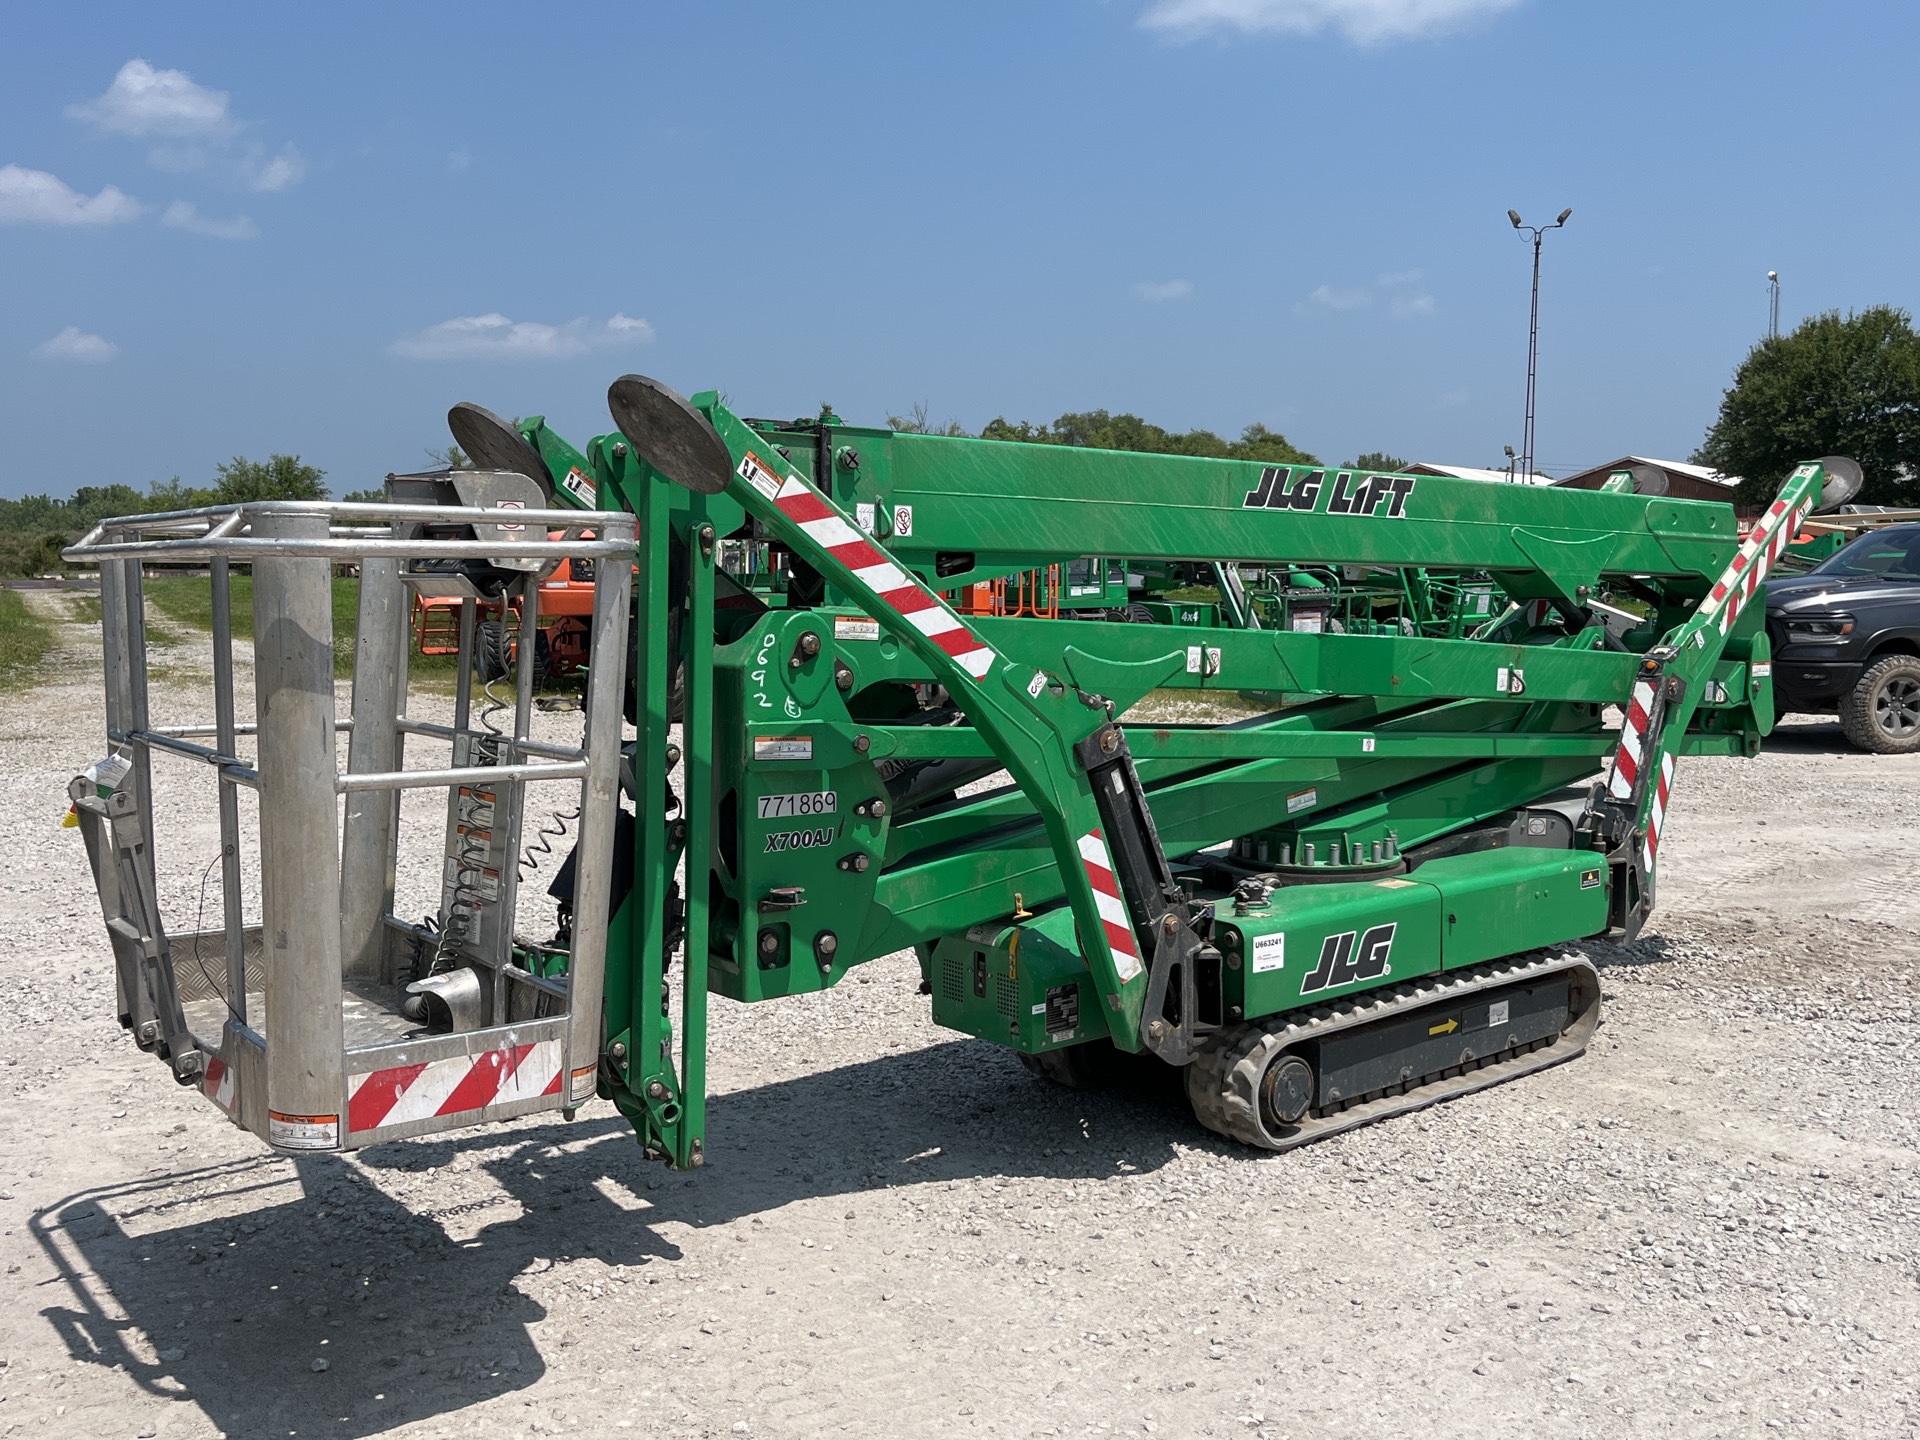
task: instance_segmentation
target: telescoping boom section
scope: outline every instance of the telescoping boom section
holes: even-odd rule
[[[1744,537],[1729,507],[1633,493],[1630,476],[1600,492],[1011,443],[737,417],[711,391],[688,398],[647,377],[624,376],[607,396],[616,430],[576,448],[537,418],[492,426],[485,464],[527,478],[555,508],[629,517],[637,529],[621,784],[582,794],[584,848],[555,887],[564,925],[551,945],[519,942],[509,914],[473,925],[471,887],[448,886],[440,915],[407,933],[439,966],[415,985],[450,992],[465,969],[507,995],[530,973],[570,1025],[563,1066],[621,1109],[647,1149],[684,1168],[703,1162],[707,997],[753,1002],[832,987],[857,964],[912,948],[936,1022],[1010,1049],[1043,1078],[1087,1087],[1135,1066],[1177,1068],[1201,1123],[1255,1147],[1277,1150],[1573,1058],[1600,1023],[1598,977],[1572,941],[1636,935],[1652,909],[1676,761],[1687,754],[1754,755],[1773,718],[1760,583],[1804,517],[1858,487],[1858,467],[1838,458],[1801,465]],[[1217,596],[1233,624],[1142,623],[1124,607],[981,614],[964,597],[1023,575],[1124,574],[1130,567],[1163,576],[1322,575],[1344,587],[1346,623],[1265,624],[1241,594]],[[423,1055],[494,1053],[513,1010],[438,1006],[424,1020]],[[518,831],[518,784],[500,785],[489,817]],[[603,701],[579,762],[595,766],[608,735]],[[372,1100],[404,1112],[414,1081],[400,1077]],[[604,685],[611,652],[596,633],[590,675]],[[477,763],[529,765],[538,746],[519,747]]]

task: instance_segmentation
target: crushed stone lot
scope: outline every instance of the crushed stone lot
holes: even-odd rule
[[[1568,1065],[1277,1157],[1244,1152],[1200,1129],[1177,1094],[1074,1094],[1035,1082],[1007,1052],[932,1027],[910,954],[868,964],[832,993],[748,1008],[714,999],[709,1165],[688,1177],[645,1161],[611,1106],[335,1156],[276,1157],[138,1051],[114,1022],[110,957],[78,832],[60,828],[68,779],[103,750],[97,635],[54,593],[30,601],[63,622],[53,681],[0,699],[0,897],[8,1002],[0,1014],[0,1267],[0,1437],[749,1436],[1575,1437],[1920,1436],[1920,1076],[1915,1072],[1920,915],[1910,837],[1920,832],[1920,758],[1857,754],[1829,718],[1788,721],[1756,761],[1692,758],[1679,763],[1652,927],[1633,946],[1585,946],[1603,973],[1605,1020],[1590,1053]],[[171,925],[191,930],[216,841],[212,776],[183,761],[165,770],[159,881]],[[157,719],[210,716],[203,638],[155,649]],[[417,910],[434,876],[402,885]]]

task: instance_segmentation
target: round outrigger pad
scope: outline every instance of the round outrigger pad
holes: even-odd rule
[[[1854,459],[1842,456],[1828,456],[1820,459],[1825,475],[1820,502],[1813,513],[1822,514],[1832,513],[1853,499],[1860,491],[1864,478],[1862,468]]]
[[[734,468],[730,453],[707,417],[677,392],[650,377],[630,373],[614,381],[607,392],[609,409],[618,429],[647,463],[677,485],[697,493],[716,494],[726,490]]]
[[[1669,491],[1670,481],[1667,471],[1658,467],[1642,464],[1634,464],[1629,467],[1633,478],[1633,493],[1652,497],[1665,496]]]
[[[459,402],[448,411],[447,422],[454,441],[479,469],[509,472],[525,476],[538,486],[547,505],[551,507],[554,500],[554,488],[551,473],[539,455],[514,426],[492,411],[471,402]]]

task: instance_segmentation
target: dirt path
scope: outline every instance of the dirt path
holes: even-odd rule
[[[1854,755],[1831,724],[1791,724],[1758,760],[1681,763],[1653,932],[1626,950],[1600,946],[1608,1019],[1590,1055],[1551,1072],[1278,1158],[1247,1155],[1196,1129],[1182,1102],[1162,1095],[1075,1095],[1037,1085],[1003,1052],[932,1028],[907,956],[870,964],[834,993],[750,1009],[715,1001],[710,1165],[695,1179],[647,1165],[610,1111],[300,1161],[272,1157],[134,1050],[111,1021],[108,954],[76,832],[58,829],[65,780],[101,748],[92,636],[69,625],[59,680],[0,703],[0,911],[10,1000],[0,1021],[0,1255],[12,1304],[0,1321],[0,1436],[82,1436],[951,1435],[1362,1436],[1909,1436],[1920,1432],[1920,1097],[1914,1046],[1920,915],[1907,839],[1920,812],[1920,761]],[[161,886],[172,915],[190,924],[210,838],[211,786],[190,770],[167,800]]]

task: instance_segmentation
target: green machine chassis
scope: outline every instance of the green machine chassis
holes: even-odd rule
[[[534,418],[520,426],[564,497],[640,518],[631,696],[637,783],[633,889],[609,922],[602,1091],[633,1123],[645,1148],[684,1168],[702,1163],[708,993],[746,1002],[832,987],[856,964],[914,947],[937,1022],[1009,1047],[1053,1080],[1088,1085],[1128,1062],[1182,1066],[1197,1117],[1219,1132],[1273,1150],[1555,1063],[1580,1052],[1600,1018],[1594,970],[1550,948],[1591,935],[1634,935],[1653,907],[1658,839],[1677,755],[1753,755],[1773,722],[1759,579],[1820,497],[1828,466],[1802,465],[1744,544],[1728,507],[1661,497],[1040,446],[819,425],[806,430],[746,423],[709,392],[686,398],[632,375],[608,395],[619,430],[577,450]],[[941,596],[961,586],[1083,556],[1143,554],[1160,561],[1374,566],[1488,575],[1525,613],[1478,639],[960,616]],[[729,538],[773,543],[793,559],[784,609],[719,570],[715,554]],[[1647,616],[1638,650],[1622,644],[1591,606],[1600,594],[1633,596]],[[1285,706],[1218,720],[1205,709],[1218,692],[1288,697]],[[1129,714],[1149,694],[1195,718],[1135,724]],[[676,810],[668,772],[684,764]]]

